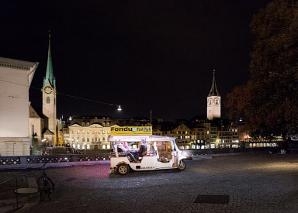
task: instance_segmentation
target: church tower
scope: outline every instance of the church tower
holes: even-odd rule
[[[215,70],[213,70],[213,76],[212,85],[209,93],[207,97],[207,118],[208,120],[212,120],[215,118],[220,118],[221,116],[221,98],[218,91],[216,84],[215,77]]]
[[[46,131],[51,131],[49,132],[53,134],[53,140],[49,142],[51,145],[55,145],[56,131],[57,122],[56,117],[57,119],[56,112],[56,85],[55,78],[53,74],[53,69],[51,53],[51,36],[49,33],[49,41],[48,54],[46,71],[46,75],[43,82],[42,95],[42,111],[44,115],[48,118],[47,129]]]

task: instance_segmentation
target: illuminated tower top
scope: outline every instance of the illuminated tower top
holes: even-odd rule
[[[211,96],[220,96],[220,95],[218,91],[215,79],[215,69],[213,69],[213,76],[212,85],[208,95],[208,97]]]
[[[49,38],[48,55],[47,62],[46,75],[44,79],[44,86],[49,84],[54,88],[56,87],[56,83],[55,78],[53,72],[53,67],[51,53],[51,35],[49,31]]]
[[[215,79],[215,70],[213,70],[213,77],[212,84],[211,88],[207,97],[207,118],[208,120],[212,120],[215,118],[220,118],[221,116],[221,98],[219,93],[217,87]]]

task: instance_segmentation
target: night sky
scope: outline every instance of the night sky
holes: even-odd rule
[[[39,62],[39,66],[35,74],[30,91],[30,100],[37,111],[41,111],[41,94],[42,80],[45,74],[48,46],[48,30],[52,31],[52,54],[58,94],[57,107],[58,115],[108,115],[114,117],[128,117],[143,116],[148,117],[151,109],[153,118],[176,119],[184,118],[189,119],[197,115],[206,117],[206,97],[210,89],[212,77],[212,70],[216,69],[217,84],[222,98],[235,86],[243,83],[248,79],[249,53],[252,44],[249,29],[249,25],[252,15],[266,4],[270,0],[199,0],[177,1],[170,0],[150,1],[135,0],[127,1],[74,0],[70,1],[39,0],[32,1],[1,0],[0,7],[0,21],[1,25],[0,42],[0,56],[5,57]],[[116,104],[121,104],[123,109],[120,115],[116,110]],[[88,102],[82,98],[90,99]]]

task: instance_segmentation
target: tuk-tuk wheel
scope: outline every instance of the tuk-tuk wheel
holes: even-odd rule
[[[184,160],[180,160],[178,167],[178,168],[180,171],[185,170],[186,166],[186,162],[185,164]]]
[[[129,171],[129,166],[128,165],[123,163],[124,164],[119,164],[117,167],[117,172],[121,175],[126,175]]]

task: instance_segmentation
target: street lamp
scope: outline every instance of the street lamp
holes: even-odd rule
[[[118,105],[117,111],[119,112],[122,111],[121,105]]]

